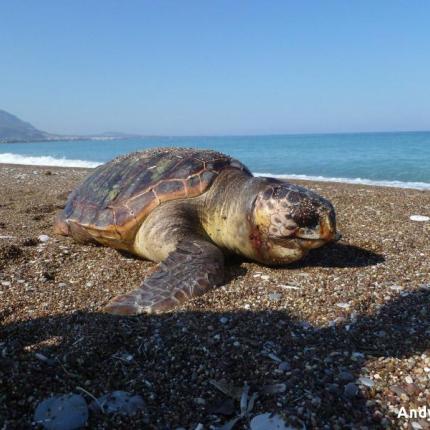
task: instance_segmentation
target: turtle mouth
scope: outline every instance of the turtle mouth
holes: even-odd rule
[[[289,236],[279,237],[271,237],[271,240],[276,244],[281,246],[285,245],[286,246],[291,243],[306,244],[311,244],[316,245],[320,243],[335,242],[339,241],[343,237],[339,232],[335,232],[329,240],[327,237],[312,237],[302,236],[299,234],[294,234]]]

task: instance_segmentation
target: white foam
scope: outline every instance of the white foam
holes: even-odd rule
[[[268,176],[283,179],[293,179],[309,181],[336,182],[353,184],[392,187],[423,190],[430,190],[430,183],[420,182],[411,182],[380,180],[374,180],[357,178],[330,177],[290,174],[253,173],[257,176]],[[57,158],[50,156],[28,156],[10,153],[0,153],[0,163],[13,164],[47,166],[70,167],[95,168],[103,163],[98,162],[76,159]]]
[[[283,179],[293,179],[309,181],[334,182],[354,184],[376,186],[380,186],[402,188],[424,190],[430,190],[430,183],[420,182],[410,182],[382,180],[374,180],[358,178],[327,177],[321,176],[316,176],[292,174],[286,174],[278,175],[267,173],[254,173],[255,176],[268,176]]]
[[[103,163],[76,159],[57,158],[50,156],[27,156],[18,154],[8,153],[0,153],[0,163],[11,164],[29,165],[48,166],[70,167],[74,167],[93,168],[98,166]]]

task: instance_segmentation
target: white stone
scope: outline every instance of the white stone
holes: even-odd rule
[[[287,425],[283,419],[280,415],[268,413],[257,415],[251,420],[250,425],[250,430],[293,430],[293,427]]]
[[[43,243],[48,242],[50,238],[48,235],[43,234],[38,236],[38,240]]]
[[[417,215],[411,215],[409,220],[421,222],[425,222],[430,221],[430,217],[429,216]]]

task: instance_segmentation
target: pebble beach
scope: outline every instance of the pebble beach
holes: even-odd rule
[[[87,429],[257,429],[263,414],[274,414],[287,429],[430,429],[430,220],[430,191],[323,182],[297,182],[329,198],[336,208],[342,240],[312,252],[301,262],[285,268],[269,268],[236,257],[227,259],[226,284],[162,316],[116,317],[103,313],[103,307],[112,297],[136,288],[155,265],[109,248],[78,244],[67,238],[54,235],[52,228],[55,213],[63,208],[68,194],[90,173],[88,169],[7,165],[0,165],[0,429],[44,428],[33,418],[38,405],[48,397],[72,393],[82,396],[88,405],[100,397],[119,390],[138,396],[144,401],[133,414],[115,413],[89,407]],[[417,409],[427,408],[427,416],[404,416]]]

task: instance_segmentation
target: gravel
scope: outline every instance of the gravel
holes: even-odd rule
[[[331,199],[337,208],[339,228],[343,235],[342,241],[313,252],[302,262],[287,268],[273,269],[237,258],[228,260],[225,286],[216,289],[168,314],[131,318],[115,317],[102,313],[103,306],[114,296],[135,288],[155,265],[107,248],[78,244],[52,233],[54,215],[64,204],[67,195],[89,172],[83,169],[49,168],[49,176],[46,168],[2,165],[0,171],[0,314],[2,326],[0,337],[0,422],[6,430],[30,428],[38,403],[54,395],[79,392],[87,403],[108,393],[122,391],[142,397],[145,408],[132,416],[89,412],[88,427],[92,429],[124,429],[137,428],[160,429],[219,427],[241,414],[241,395],[244,385],[249,387],[247,404],[252,403],[252,410],[236,422],[234,429],[249,429],[249,422],[258,415],[276,414],[285,426],[330,429],[357,428],[426,428],[426,420],[398,417],[399,409],[430,406],[430,222],[410,220],[412,214],[430,216],[430,192],[423,191],[330,183],[301,182]],[[224,382],[240,397],[231,397],[213,386],[211,380]],[[41,235],[49,236],[49,240],[40,242]]]

